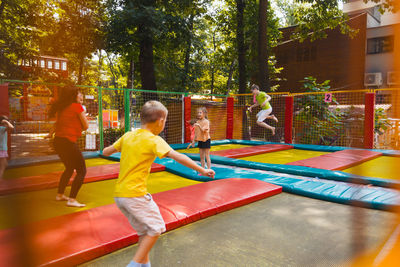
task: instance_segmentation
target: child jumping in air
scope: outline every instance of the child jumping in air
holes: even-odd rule
[[[258,112],[256,116],[257,120],[257,124],[262,127],[268,129],[272,131],[272,135],[275,135],[275,127],[271,126],[264,122],[265,119],[272,119],[278,122],[278,119],[274,116],[276,115],[270,115],[272,112],[272,107],[270,103],[271,97],[267,94],[266,93],[259,90],[259,86],[254,84],[251,87],[251,91],[254,96],[255,96],[256,102],[256,103],[251,106],[250,105],[249,111],[252,112],[252,108],[259,106],[261,106],[261,111]]]
[[[0,117],[0,179],[4,178],[3,177],[4,172],[7,166],[8,150],[7,138],[8,132],[12,131],[15,127],[9,122],[7,117],[3,115],[1,116]]]
[[[205,158],[207,161],[207,168],[211,170],[210,148],[211,144],[210,133],[210,123],[208,119],[208,113],[206,107],[202,107],[197,109],[197,117],[198,121],[193,125],[197,128],[194,129],[199,131],[196,131],[196,133],[195,141],[198,141],[198,146],[200,155],[200,159],[202,167],[204,168],[205,166]]]
[[[132,260],[126,267],[150,267],[149,252],[157,240],[160,234],[166,230],[164,222],[158,207],[147,190],[147,180],[149,176],[151,165],[156,158],[170,157],[178,162],[199,172],[205,176],[214,177],[215,171],[201,167],[185,155],[174,151],[158,134],[164,129],[168,112],[164,105],[157,101],[147,101],[141,109],[141,128],[131,132],[127,132],[112,145],[103,150],[103,154],[107,156],[117,152],[121,152],[120,170],[114,194],[115,201],[120,210],[128,219],[130,223],[139,236],[139,246]]]

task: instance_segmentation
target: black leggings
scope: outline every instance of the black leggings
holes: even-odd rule
[[[84,178],[86,174],[86,168],[85,161],[81,152],[77,144],[70,141],[66,138],[60,137],[55,137],[54,142],[54,147],[56,152],[65,166],[65,170],[61,176],[58,187],[58,193],[63,194],[68,183],[73,174],[74,170],[76,170],[76,175],[71,186],[70,198],[76,198],[77,194],[83,183]]]

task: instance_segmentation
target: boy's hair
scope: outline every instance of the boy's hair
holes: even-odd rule
[[[151,123],[163,118],[167,115],[168,111],[166,107],[161,103],[159,101],[151,100],[152,101],[147,101],[143,106],[141,110],[141,123],[144,124]]]
[[[189,122],[190,125],[194,125],[197,121],[197,119],[191,119]]]
[[[259,90],[259,86],[255,84],[252,84],[250,88],[251,91],[257,89],[255,90]]]
[[[204,115],[205,118],[208,119],[208,112],[206,108],[205,107],[201,107],[197,109],[201,111],[202,111]]]

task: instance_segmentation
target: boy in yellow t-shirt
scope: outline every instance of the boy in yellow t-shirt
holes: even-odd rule
[[[158,207],[147,190],[147,180],[150,172],[151,166],[156,157],[162,158],[167,156],[186,166],[191,168],[199,172],[205,176],[214,177],[215,173],[212,169],[205,169],[201,167],[185,155],[174,151],[158,134],[164,129],[168,112],[164,105],[157,101],[149,101],[142,107],[141,114],[141,129],[126,133],[112,145],[103,150],[103,154],[107,156],[117,152],[121,152],[120,171],[115,190],[114,197],[117,205],[122,212],[128,219],[132,226],[137,232],[139,236],[139,246],[132,260],[126,267],[146,266],[150,266],[149,253],[161,233],[165,231],[165,224],[161,215]]]

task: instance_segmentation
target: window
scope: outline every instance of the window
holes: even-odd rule
[[[64,61],[62,61],[62,65],[60,66],[62,66],[62,70],[65,71],[67,70],[67,63]]]
[[[59,70],[60,68],[60,62],[57,60],[55,60],[54,63],[54,69]]]
[[[40,66],[41,68],[45,68],[45,61],[46,60],[42,59],[40,61]]]
[[[312,45],[314,46],[301,47],[297,47],[296,54],[296,61],[299,62],[305,62],[312,61],[316,60],[317,54],[317,49],[316,45]]]
[[[53,64],[52,60],[47,60],[47,67],[48,69],[52,69],[53,65]]]
[[[391,52],[393,51],[394,37],[392,36],[387,36],[383,37],[371,38],[367,40],[367,54],[375,54],[380,53]]]

